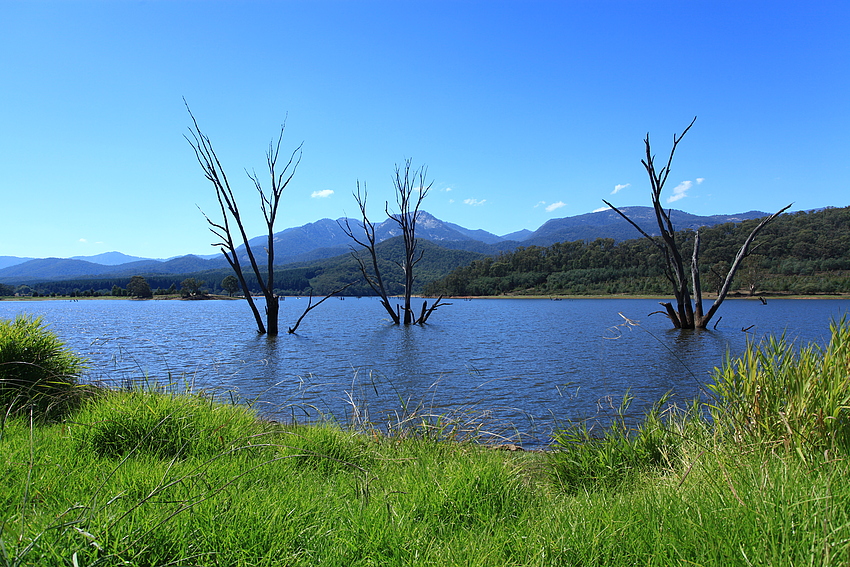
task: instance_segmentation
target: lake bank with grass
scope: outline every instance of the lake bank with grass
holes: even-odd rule
[[[448,416],[421,416],[387,426],[362,422],[300,425],[261,421],[251,409],[198,394],[157,390],[90,390],[62,417],[45,421],[25,405],[6,415],[0,430],[2,524],[0,528],[4,562],[16,565],[508,565],[845,565],[850,554],[850,421],[850,325],[834,325],[827,346],[808,349],[772,340],[729,362],[710,384],[717,397],[710,404],[676,408],[660,403],[631,426],[621,419],[627,404],[607,423],[575,422],[559,430],[548,452],[501,451],[487,446]]]

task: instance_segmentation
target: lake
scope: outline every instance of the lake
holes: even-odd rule
[[[529,446],[545,442],[553,424],[606,414],[629,391],[635,398],[632,409],[638,412],[670,391],[679,402],[700,396],[713,368],[722,364],[725,353],[740,354],[748,341],[783,332],[800,343],[827,341],[830,322],[849,312],[850,300],[773,300],[728,299],[718,311],[717,328],[700,331],[673,331],[666,316],[649,314],[660,309],[657,299],[458,299],[434,312],[427,326],[392,326],[378,300],[371,298],[331,298],[306,316],[297,335],[259,336],[245,301],[154,301],[110,300],[0,301],[0,320],[25,313],[41,317],[72,349],[91,360],[87,379],[119,385],[142,379],[214,391],[225,397],[251,401],[263,415],[282,420],[315,418],[318,413],[331,414],[341,420],[391,421],[414,409],[466,417],[510,435],[519,433]],[[281,329],[292,325],[306,306],[308,299],[287,297],[281,306]]]

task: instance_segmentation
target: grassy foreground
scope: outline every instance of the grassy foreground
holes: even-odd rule
[[[23,411],[3,419],[0,437],[0,565],[251,565],[850,565],[850,471],[847,428],[850,375],[850,325],[835,324],[832,342],[824,349],[798,349],[779,340],[756,346],[742,360],[729,360],[712,385],[719,396],[713,403],[680,410],[659,405],[636,427],[619,418],[601,429],[581,422],[560,430],[550,452],[510,452],[444,438],[447,430],[412,421],[389,434],[366,428],[356,431],[332,424],[299,426],[262,422],[247,407],[214,402],[201,396],[149,391],[105,391],[91,397],[61,421],[40,421]]]

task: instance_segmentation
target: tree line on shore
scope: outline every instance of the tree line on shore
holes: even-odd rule
[[[602,294],[669,294],[669,281],[664,277],[662,252],[645,238],[618,242],[601,238],[588,242],[560,242],[547,247],[537,246],[521,247],[512,252],[476,260],[425,286],[424,294],[459,296],[473,295],[484,296],[507,294],[597,295]],[[850,293],[850,207],[784,214],[765,227],[737,273],[733,288],[754,295],[761,293],[815,294]],[[759,219],[701,229],[702,279],[708,292],[716,293],[722,283],[721,277],[738,247]],[[690,255],[693,248],[694,231],[682,231],[680,245],[684,255]]]
[[[568,294],[572,295],[597,294],[669,294],[669,284],[664,276],[659,251],[645,239],[616,242],[610,238],[591,241],[560,242],[547,247],[529,246],[493,257],[471,252],[446,249],[426,240],[421,244],[426,250],[414,291],[428,295]],[[767,293],[814,294],[850,293],[850,207],[784,214],[765,227],[736,277],[735,289],[754,294]],[[275,279],[280,295],[321,294],[338,286],[359,279],[357,263],[346,255],[309,264],[277,269]],[[757,220],[701,229],[702,255],[705,261],[704,285],[710,293],[715,293],[721,282],[718,275]],[[22,294],[74,296],[114,295],[113,287],[126,291],[130,278],[108,278],[33,283]],[[230,293],[221,284],[229,274],[228,269],[198,274],[144,275],[154,295],[179,294],[184,280],[191,278],[203,282],[199,289],[212,293]],[[387,287],[392,294],[400,293],[403,282],[401,272],[391,260],[403,250],[400,242],[387,241],[380,244]],[[366,283],[360,281],[342,293],[350,296],[372,294]],[[682,232],[682,249],[689,253],[693,243],[693,232]],[[14,295],[19,286],[0,284],[0,295]]]

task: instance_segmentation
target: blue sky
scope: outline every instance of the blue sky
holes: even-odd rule
[[[255,193],[243,170],[264,171],[266,147],[286,118],[285,149],[304,143],[302,162],[284,197],[277,230],[357,212],[351,194],[357,180],[367,183],[373,217],[392,196],[390,178],[395,164],[408,158],[427,167],[434,186],[423,207],[443,220],[500,234],[538,227],[549,219],[591,212],[610,200],[617,206],[649,205],[648,183],[640,161],[647,131],[659,158],[667,154],[673,134],[699,119],[679,147],[667,189],[673,207],[697,214],[774,211],[793,201],[795,210],[848,205],[850,170],[850,4],[842,0],[810,3],[783,1],[388,1],[73,1],[3,0],[0,13],[0,255],[31,257],[91,255],[114,250],[146,258],[213,253],[212,238],[198,209],[215,212],[214,195],[183,136],[190,122],[182,100],[184,96],[215,147],[236,190],[252,236],[264,231]]]

